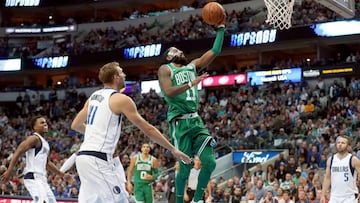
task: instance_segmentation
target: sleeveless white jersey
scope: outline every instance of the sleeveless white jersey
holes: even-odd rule
[[[353,155],[349,154],[344,158],[341,161],[335,154],[333,157],[330,170],[331,170],[331,196],[337,197],[341,197],[349,195],[350,196],[358,193],[358,190],[356,184],[357,173],[355,169],[351,166],[351,162],[350,160],[352,156]]]
[[[49,154],[50,148],[48,143],[41,135],[37,133],[33,133],[33,135],[37,136],[40,138],[41,144],[40,148],[33,148],[29,149],[26,153],[26,165],[24,170],[24,174],[31,172],[39,174],[46,176],[46,169],[47,159]]]
[[[120,136],[121,128],[121,122],[122,116],[114,114],[111,110],[109,104],[109,100],[112,94],[116,93],[115,89],[105,88],[96,91],[90,96],[87,117],[84,141],[80,147],[80,151],[96,151],[101,152],[112,155],[114,152]]]

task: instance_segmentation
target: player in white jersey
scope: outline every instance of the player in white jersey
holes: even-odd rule
[[[46,168],[55,173],[61,176],[65,175],[48,159],[50,148],[48,143],[42,136],[43,134],[48,132],[48,125],[45,119],[41,116],[37,116],[32,119],[30,124],[32,129],[34,132],[31,136],[27,137],[18,147],[14,154],[6,171],[2,174],[0,179],[3,181],[9,179],[14,168],[19,158],[26,152],[26,165],[24,171],[24,184],[26,188],[29,192],[35,202],[40,202],[53,203],[57,201],[47,182],[46,172]]]
[[[99,79],[103,82],[104,88],[94,92],[89,98],[80,112],[77,114],[72,123],[71,128],[81,133],[85,134],[84,139],[76,158],[76,166],[81,182],[78,203],[107,202],[127,202],[125,192],[121,190],[120,185],[121,183],[114,168],[112,156],[115,150],[120,135],[122,114],[126,116],[128,120],[134,124],[155,142],[169,150],[178,158],[187,163],[192,162],[189,157],[175,148],[156,128],[143,119],[138,112],[135,104],[129,97],[118,92],[125,87],[125,75],[117,62],[113,62],[104,65],[99,72]]]
[[[121,183],[120,186],[121,191],[124,191],[127,198],[129,199],[130,197],[127,191],[126,190],[126,185],[125,187],[126,182],[126,178],[125,173],[123,166],[120,161],[119,154],[119,147],[117,147],[113,156],[114,165],[115,169],[115,173],[116,173]],[[75,162],[78,151],[76,151],[64,162],[60,169],[61,172],[66,172],[75,165]]]
[[[350,141],[346,136],[339,136],[336,141],[336,145],[337,153],[332,156],[328,158],[326,170],[324,179],[323,184],[323,188],[321,198],[321,202],[324,203],[325,201],[325,194],[331,185],[330,198],[329,203],[358,203],[358,189],[356,185],[357,174],[360,172],[360,163],[359,159],[348,152]]]

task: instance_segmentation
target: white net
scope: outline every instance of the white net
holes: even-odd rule
[[[265,21],[276,28],[283,29],[289,29],[291,26],[291,21],[293,10],[293,8],[295,0],[264,0],[268,11],[267,16],[267,20]]]

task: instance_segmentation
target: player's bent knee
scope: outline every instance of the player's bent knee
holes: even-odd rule
[[[215,169],[216,165],[216,161],[214,159],[210,159],[208,160],[204,160],[204,162],[202,162],[202,166],[201,170],[205,170],[209,172],[210,173],[212,173]]]

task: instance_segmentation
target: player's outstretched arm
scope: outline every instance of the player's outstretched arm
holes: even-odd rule
[[[48,159],[46,166],[47,170],[51,171],[53,173],[62,177],[64,176],[64,173],[58,169],[54,163]]]
[[[87,114],[89,101],[88,99],[83,107],[75,117],[71,125],[71,129],[72,129],[80,133],[84,134],[85,132],[86,125],[85,125]]]
[[[159,68],[158,72],[158,76],[160,85],[166,96],[171,97],[177,96],[178,95],[186,91],[196,85],[200,83],[202,79],[207,77],[209,73],[205,73],[200,76],[196,77],[196,79],[186,84],[185,84],[178,86],[173,86],[171,80],[171,74],[169,68],[166,66],[168,65],[163,65]]]
[[[71,167],[72,168],[75,163],[77,154],[77,152],[76,152],[72,154],[63,164],[60,169],[60,171],[64,173],[68,171]]]
[[[149,123],[143,119],[143,118],[138,112],[136,106],[131,98],[125,95],[121,94],[114,94],[110,99],[110,107],[113,112],[118,114],[123,113],[129,120],[131,122],[139,128],[147,136],[154,142],[171,151],[175,157],[187,163],[191,163],[191,159],[188,156],[177,149],[161,134],[159,130]]]
[[[330,170],[331,158],[333,157],[329,157],[326,164],[326,169],[324,178],[323,182],[323,186],[321,196],[321,203],[325,203],[325,198],[326,194],[330,187],[331,181],[331,177]]]
[[[38,146],[40,146],[40,141],[39,137],[38,137],[34,135],[30,136],[24,141],[19,145],[14,154],[6,171],[0,176],[0,180],[3,181],[8,181],[14,168],[17,162],[22,155],[31,148]]]
[[[203,54],[200,58],[195,59],[190,63],[192,63],[198,68],[202,68],[207,66],[214,60],[216,56],[220,54],[222,47],[224,38],[225,26],[225,21],[226,17],[225,17],[223,22],[219,23],[221,24],[216,25],[217,29],[217,33],[216,36],[212,49],[211,49]],[[224,16],[226,16],[225,11],[224,12]]]

